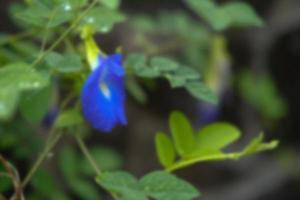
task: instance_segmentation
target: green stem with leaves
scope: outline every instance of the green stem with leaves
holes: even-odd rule
[[[85,15],[98,3],[98,0],[94,0],[87,8],[87,9],[82,12],[82,14],[77,17],[74,21],[60,36],[50,47],[41,54],[40,55],[32,64],[33,68],[35,66],[43,60],[46,56],[48,54],[62,42],[71,32],[80,22]]]
[[[81,135],[77,134],[76,135],[75,137],[79,147],[86,158],[87,159],[94,170],[97,176],[100,176],[101,174],[101,170],[92,156],[89,151],[84,142],[80,136]],[[117,194],[111,191],[108,191],[115,200],[119,200],[119,198]]]
[[[43,151],[40,155],[36,161],[33,166],[25,177],[22,183],[22,188],[25,188],[31,179],[32,177],[41,165],[46,159],[48,156],[50,152],[57,143],[63,134],[60,132],[58,132],[54,129],[52,129],[47,140],[46,145]]]
[[[96,163],[96,162],[91,155],[89,151],[81,137],[77,134],[76,136],[76,140],[81,150],[93,168],[96,173],[97,177],[98,176],[101,174],[101,170],[100,169]]]

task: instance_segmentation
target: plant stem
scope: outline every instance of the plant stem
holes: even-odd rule
[[[87,9],[83,11],[81,15],[78,16],[71,25],[67,28],[65,32],[63,32],[57,40],[46,50],[32,63],[33,68],[35,66],[44,59],[46,55],[52,51],[55,47],[57,47],[60,42],[64,40],[65,37],[69,35],[72,30],[77,26],[80,21],[88,12],[91,9],[98,3],[98,0],[94,0],[87,8]]]
[[[76,140],[80,148],[85,156],[88,160],[95,171],[98,177],[101,174],[101,170],[100,169],[91,155],[84,142],[81,137],[77,134],[76,136]]]
[[[100,169],[92,156],[89,151],[81,137],[78,134],[74,137],[76,137],[76,140],[81,150],[93,168],[96,173],[97,176],[100,176],[101,174],[101,169]],[[119,200],[119,198],[117,194],[111,191],[108,191],[110,194],[115,200]]]
[[[59,132],[59,133],[52,129],[48,138],[48,142],[47,142],[45,147],[43,151],[38,158],[31,169],[30,170],[24,179],[22,183],[22,188],[24,189],[27,185],[31,179],[32,177],[43,162],[47,157],[49,153],[56,144],[62,135],[63,134]]]

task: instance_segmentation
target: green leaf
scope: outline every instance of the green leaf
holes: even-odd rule
[[[183,87],[186,83],[186,79],[179,74],[177,75],[170,74],[166,74],[165,76],[168,80],[172,88]]]
[[[160,73],[156,70],[145,65],[144,66],[140,65],[138,69],[136,69],[136,75],[141,76],[139,77],[150,78],[156,78],[160,76]]]
[[[59,191],[57,191],[53,192],[50,196],[52,197],[50,197],[51,199],[60,200],[71,200],[67,195]]]
[[[77,155],[74,149],[70,146],[65,146],[61,151],[60,155],[59,156],[59,166],[64,176],[68,181],[69,182],[71,182],[78,177],[79,169],[78,160]]]
[[[138,102],[143,104],[147,102],[147,95],[145,91],[143,89],[139,84],[135,78],[127,76],[126,81],[126,88],[131,96],[135,98]]]
[[[31,183],[35,190],[42,194],[47,195],[51,194],[55,189],[55,184],[54,177],[47,172],[46,170],[40,169],[34,174],[34,175],[31,181]]]
[[[6,120],[12,117],[13,114],[17,106],[19,98],[19,92],[18,88],[5,86],[0,89],[0,120]],[[1,80],[1,76],[0,78]]]
[[[200,75],[199,72],[198,72],[192,68],[187,66],[181,66],[175,71],[175,75],[180,76],[180,77],[185,79],[187,81],[191,81],[198,80],[200,79]]]
[[[173,138],[175,146],[176,149],[179,154],[179,155],[184,156],[191,152],[195,147],[195,139],[191,125],[186,117],[180,112],[175,111],[171,113],[169,120],[169,124]]]
[[[229,17],[230,23],[231,26],[240,27],[254,26],[258,26],[259,27],[263,25],[263,21],[261,19],[251,7],[247,4],[243,2],[232,2],[224,5],[222,9],[226,14]]]
[[[218,122],[219,123],[214,123],[206,126],[199,131],[197,137],[197,145],[198,149],[206,149],[219,150],[227,146],[237,140],[240,136],[240,132],[238,128],[228,123]]]
[[[108,7],[96,7],[92,9],[91,10],[84,18],[83,21],[83,25],[90,25],[96,31],[101,33],[105,33],[109,32],[116,23],[118,23],[122,22],[126,19],[124,15],[115,10],[107,8]]]
[[[88,3],[88,0],[57,0],[58,5],[59,4],[63,4],[66,10],[67,9],[68,11],[68,4],[71,7],[70,10],[78,9],[84,6]]]
[[[194,186],[183,180],[178,178],[175,176],[166,172],[160,171],[156,171],[151,173],[144,176],[140,181],[141,186],[145,189],[144,190],[148,195],[156,200],[191,200],[197,197],[199,197],[200,194]]]
[[[145,55],[137,53],[134,53],[129,55],[125,62],[125,68],[126,68],[128,72],[132,72],[138,76],[146,78],[155,78],[160,76],[160,72],[156,69],[148,66],[146,63],[146,59]]]
[[[172,142],[168,136],[165,133],[159,132],[156,134],[155,141],[156,149],[159,160],[161,164],[165,167],[172,165],[175,160],[175,150]]]
[[[28,92],[20,101],[20,110],[22,115],[27,121],[35,123],[41,121],[43,117],[44,117],[48,110],[51,98],[52,91],[52,87],[50,85],[39,90]]]
[[[93,200],[100,199],[100,197],[98,193],[97,188],[93,183],[84,180],[78,179],[76,179],[71,182],[70,181],[70,186],[73,192],[78,195],[81,199],[88,200]]]
[[[39,89],[44,87],[49,84],[48,79],[49,78],[39,73],[34,69],[25,63],[12,63],[6,66],[5,66],[0,69],[0,85],[10,86],[15,87],[12,89],[26,90]]]
[[[59,72],[64,73],[77,72],[83,69],[83,65],[81,61],[81,57],[76,54],[71,54],[71,53],[63,55],[60,54],[55,52],[50,52],[46,58],[46,63],[47,61],[48,66],[58,71]]]
[[[162,72],[174,71],[178,69],[179,67],[178,63],[177,63],[170,59],[163,57],[153,57],[150,61],[150,66],[156,70]]]
[[[125,200],[147,200],[147,197],[146,197],[138,183],[138,181],[135,177],[128,173],[126,172],[119,171],[115,172],[105,172],[96,178],[97,183],[107,190],[112,191],[118,193],[122,198],[120,199]]]
[[[47,77],[39,73],[34,69],[24,63],[13,63],[8,65],[1,68],[0,71],[0,85],[2,86],[0,89],[0,119],[5,120],[11,117],[15,110],[20,96],[22,91],[36,90],[45,87],[49,83]]]
[[[83,123],[83,119],[80,112],[76,109],[71,109],[61,112],[55,122],[54,126],[57,128],[65,128],[81,124]]]
[[[38,0],[33,0],[32,4],[29,7],[25,8],[20,12],[16,14],[16,18],[22,22],[31,25],[39,27],[50,28],[52,28],[62,24],[71,20],[74,16],[73,10],[71,5],[67,3],[53,2]]]
[[[263,143],[264,136],[262,132],[261,134],[258,135],[258,136],[251,140],[249,144],[244,148],[243,153],[245,155],[249,155],[253,154],[257,152],[268,150],[269,150],[273,149],[277,147],[280,141],[274,140],[268,143]]]
[[[90,150],[90,152],[96,163],[99,168],[105,171],[112,170],[120,169],[122,167],[123,161],[121,156],[114,149],[103,147],[95,147]],[[80,165],[82,171],[88,175],[94,175],[94,170],[90,165],[87,159],[83,159]]]
[[[121,0],[101,0],[101,3],[107,7],[112,9],[116,9],[120,6]]]
[[[220,31],[230,27],[258,26],[262,26],[262,21],[255,12],[248,4],[241,2],[232,2],[225,4],[222,6],[218,6],[214,1],[210,0],[188,0],[184,2],[194,11],[201,17],[208,21],[211,26],[216,30]]]
[[[286,114],[287,108],[286,103],[280,95],[272,78],[267,75],[258,75],[248,70],[244,70],[239,76],[238,83],[239,91],[244,99],[252,106],[258,110],[265,118],[270,119],[278,119],[282,117]]]
[[[0,186],[1,184],[0,191],[2,193],[6,192],[12,189],[13,188],[13,184],[10,178],[10,177],[5,176],[1,176],[0,181]],[[1,171],[2,173],[2,170]]]
[[[216,95],[204,84],[201,82],[197,81],[193,81],[186,84],[185,87],[190,94],[196,98],[200,100],[206,101],[213,104],[217,104],[218,103],[218,99]]]

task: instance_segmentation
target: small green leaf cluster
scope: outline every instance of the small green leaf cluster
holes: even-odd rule
[[[173,175],[163,171],[155,171],[145,175],[139,180],[132,175],[126,172],[120,171],[116,171],[114,172],[110,172],[104,173],[96,178],[96,181],[104,188],[110,191],[116,192],[121,198],[121,200],[145,200],[149,199],[160,200],[192,200],[200,195],[196,188],[187,182]]]
[[[222,5],[218,5],[212,0],[187,0],[186,2],[189,7],[197,14],[202,17],[212,26],[215,31],[221,31],[231,27],[242,27],[257,26],[259,27],[263,25],[263,23],[261,19],[255,12],[247,3],[241,2],[229,2]]]
[[[81,13],[83,8],[88,6],[89,1],[85,0],[57,0],[53,1],[45,0],[33,0],[27,5],[19,4],[16,6],[14,11],[17,22],[19,24],[26,27],[45,28],[52,29],[66,23],[70,23],[77,19],[77,15]],[[120,1],[116,0],[109,1],[105,1],[98,1],[102,5],[94,7],[88,11],[88,13],[82,17],[81,21],[82,25],[88,24],[93,27],[95,31],[100,32],[106,32],[110,31],[112,27],[115,23],[123,21],[125,19],[124,15],[115,10],[119,7]]]
[[[160,34],[168,35],[175,34],[182,38],[184,38],[187,43],[194,41],[203,42],[209,37],[209,32],[204,28],[202,24],[198,22],[181,10],[173,11],[167,10],[169,11],[163,11],[159,12],[155,18],[150,16],[144,15],[146,14],[135,15],[130,19],[130,23],[138,30],[144,33],[153,33],[160,32]]]
[[[157,155],[161,164],[169,171],[175,170],[200,162],[222,160],[231,159],[235,160],[261,151],[274,149],[279,142],[275,140],[267,143],[263,143],[263,134],[261,134],[255,138],[243,149],[239,152],[229,153],[223,151],[227,146],[237,140],[240,136],[240,130],[236,127],[228,123],[220,122],[211,124],[204,127],[195,133],[188,119],[180,112],[176,111],[170,114],[169,122],[170,130],[171,128],[172,139],[166,134],[162,132],[157,133],[155,140]]]
[[[209,88],[204,84],[202,82],[200,78],[200,74],[194,69],[190,67],[182,65],[173,60],[169,58],[159,56],[153,57],[148,61],[145,55],[136,53],[133,53],[128,56],[126,60],[125,65],[128,74],[133,74],[139,77],[144,78],[164,78],[168,80],[172,88],[177,88],[182,87],[186,89],[191,95],[200,100],[203,100],[212,103],[217,103],[217,98]]]

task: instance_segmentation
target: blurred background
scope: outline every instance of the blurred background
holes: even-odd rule
[[[276,150],[244,158],[238,161],[227,161],[212,163],[202,163],[176,172],[176,174],[193,183],[202,193],[201,200],[300,200],[300,156],[299,152],[300,92],[300,0],[246,0],[264,20],[264,26],[260,28],[232,28],[222,32],[213,31],[206,22],[198,17],[181,1],[168,0],[158,1],[123,0],[120,9],[128,15],[128,20],[114,28],[112,34],[98,36],[97,40],[106,52],[112,52],[121,45],[123,53],[144,51],[148,56],[159,55],[169,56],[200,71],[206,83],[220,97],[220,103],[215,106],[200,102],[192,97],[183,89],[171,89],[168,82],[162,79],[154,81],[136,80],[142,86],[136,90],[129,89],[126,108],[129,124],[125,127],[117,127],[112,134],[100,134],[96,132],[90,135],[87,141],[93,152],[105,167],[109,169],[123,168],[138,176],[160,167],[155,154],[154,137],[158,129],[168,132],[168,115],[173,110],[183,111],[193,123],[195,130],[212,121],[228,121],[240,127],[243,133],[242,138],[227,150],[241,149],[251,138],[264,130],[267,140],[276,138],[280,140],[280,145]],[[40,140],[44,138],[43,131],[48,127],[5,122],[0,124],[0,150],[3,155],[17,166],[21,174],[25,173],[34,157],[32,153],[40,148]],[[29,199],[40,199],[57,184],[61,187],[63,192],[71,194],[71,199],[86,199],[94,197],[86,197],[76,190],[76,186],[66,186],[67,177],[61,178],[59,168],[65,173],[78,174],[73,168],[82,158],[78,154],[73,141],[67,138],[56,148],[61,149],[58,158],[47,162],[47,172],[41,170],[35,178],[37,182],[44,179],[45,186],[33,183],[30,190],[34,191]],[[14,1],[0,0],[0,32],[13,33],[19,31],[9,16],[9,6]],[[92,184],[84,182],[86,175],[91,174],[91,169],[86,169],[77,176],[82,176],[77,185]],[[8,184],[2,180],[0,187],[4,191]],[[37,137],[30,136],[32,130],[38,130]],[[6,47],[2,46],[0,54],[4,51]],[[53,181],[49,171],[57,180]],[[86,161],[80,161],[84,167]],[[27,155],[31,155],[30,161]],[[228,1],[217,1],[223,3]]]

